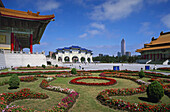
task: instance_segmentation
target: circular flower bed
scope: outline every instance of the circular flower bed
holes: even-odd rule
[[[94,85],[103,86],[112,85],[116,83],[116,80],[114,79],[103,77],[80,77],[73,79],[69,82],[73,84],[86,85],[90,85],[88,86]],[[107,80],[110,82],[100,83],[89,83],[83,82],[79,82],[77,81],[82,79],[98,79],[103,80]]]

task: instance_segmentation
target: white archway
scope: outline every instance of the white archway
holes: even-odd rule
[[[89,62],[91,63],[93,62],[92,57],[92,51],[90,50],[88,50],[84,48],[82,48],[78,46],[72,46],[70,47],[66,47],[57,49],[56,54],[56,59],[59,63],[59,61],[61,62],[62,60],[63,64],[65,62],[72,62],[70,63],[75,62],[73,63],[78,62],[82,63],[83,62],[88,63],[88,59],[88,57],[90,61]],[[59,57],[61,57],[60,61],[59,58]],[[66,58],[67,56],[67,60]]]
[[[58,57],[58,62],[62,62],[62,57]]]

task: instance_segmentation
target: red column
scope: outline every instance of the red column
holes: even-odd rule
[[[149,59],[149,54],[147,54],[147,59]]]
[[[19,43],[17,39],[17,46],[16,50],[19,51]]]
[[[22,51],[22,46],[20,44],[20,51]]]
[[[150,54],[150,59],[152,59],[152,54]]]
[[[11,33],[11,51],[14,51],[14,33]]]
[[[33,36],[34,35],[30,34],[30,51],[32,55],[33,51],[33,45],[32,47],[33,41]]]
[[[153,54],[153,57],[155,61],[155,54]]]
[[[160,58],[162,59],[162,54],[160,54]]]
[[[157,55],[157,59],[159,60],[159,52]]]
[[[14,46],[14,51],[17,51],[17,44],[16,37],[14,38],[14,42],[15,46],[14,44],[15,48]]]

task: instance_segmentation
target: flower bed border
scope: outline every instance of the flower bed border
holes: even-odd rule
[[[123,89],[107,89],[99,93],[97,97],[96,98],[97,100],[101,102],[101,104],[108,106],[111,108],[123,110],[132,111],[132,112],[135,111],[169,111],[170,109],[170,104],[152,105],[150,105],[146,103],[131,103],[123,101],[123,100],[110,98],[109,96],[125,96],[130,95],[142,93],[146,92],[146,88],[143,88],[142,91],[139,91],[141,88],[141,86],[138,88],[133,89],[135,90],[129,91],[130,90],[129,88]],[[118,75],[112,75],[114,74],[107,75],[103,73],[101,73],[100,76],[110,77],[114,77],[128,79],[133,81],[139,84],[145,84],[145,86],[149,85],[144,81],[140,80],[136,78],[128,77],[130,76]],[[169,95],[169,90],[168,92],[165,88],[165,93],[168,97]],[[167,87],[164,88],[168,87],[167,88],[170,86],[170,85],[162,85]],[[131,94],[130,93],[133,91],[133,93]],[[137,91],[135,91],[136,89]]]
[[[75,92],[74,90],[68,89],[69,88],[64,89],[60,87],[59,89],[56,89],[57,87],[49,85],[50,82],[56,79],[55,77],[54,79],[52,79],[49,81],[45,80],[47,79],[42,80],[42,81],[39,86],[43,89],[50,90],[50,91],[59,92],[67,94],[67,96],[66,97],[62,99],[62,101],[58,103],[58,104],[51,109],[48,109],[48,111],[55,111],[62,112],[60,111],[64,112],[62,111],[66,112],[74,105],[76,101],[79,96],[79,93]],[[14,93],[10,93],[8,94],[12,99],[9,103],[9,101],[7,102],[8,101],[2,102],[0,102],[0,106],[1,104],[5,104],[1,106],[6,106],[2,109],[4,110],[5,109],[15,109],[15,112],[18,108],[19,110],[28,111],[37,111],[33,109],[24,108],[23,106],[15,106],[9,107],[8,104],[16,100],[23,99],[32,99],[34,98],[35,100],[34,96],[33,98],[23,98],[21,95],[18,99],[14,99],[13,100],[13,95],[10,94],[16,94],[16,92]],[[19,91],[19,92],[23,90],[23,89]],[[49,97],[45,94],[48,97],[44,97],[47,98]],[[2,95],[4,94],[3,92]],[[71,102],[68,101],[70,100]],[[40,99],[39,97],[38,99]],[[73,99],[73,103],[72,101]]]
[[[71,93],[69,90],[71,89],[66,88],[66,89],[58,87],[61,89],[56,89],[57,87],[50,85],[48,84],[52,81],[56,79],[52,79],[51,81],[48,81],[44,79],[44,81],[43,79],[39,86],[43,89],[56,92],[60,92],[66,94],[68,94],[68,96],[66,96],[66,97],[62,99],[61,103],[58,103],[56,107],[53,107],[53,110],[50,111],[59,111],[64,108],[65,109],[64,112],[66,112],[74,105],[76,101],[79,97],[79,93],[75,92],[77,91],[72,90]],[[69,102],[68,99],[74,100],[73,101],[69,106]],[[68,107],[64,107],[67,106],[64,104],[68,104]],[[46,84],[43,84],[44,83]]]
[[[28,71],[26,72],[2,72],[0,73],[0,77],[11,76],[12,74],[23,75],[29,75],[36,74],[34,75],[43,74],[55,74],[66,73],[70,73],[70,70],[69,72],[63,71],[34,71],[32,72]],[[161,78],[170,78],[170,75],[165,75],[160,73],[148,72],[144,72],[146,76],[163,77]],[[86,70],[88,71],[83,70],[79,70],[76,72],[85,72],[96,73],[109,72],[113,72],[113,70]],[[117,73],[123,73],[121,72],[128,73],[138,73],[138,71],[124,70],[120,71],[117,71]]]
[[[103,102],[103,99],[102,101],[101,99],[102,104],[107,105],[110,107],[124,110],[133,111],[133,110],[126,108],[122,108],[119,106],[116,104],[122,105],[122,103],[125,101],[118,101],[117,99],[115,100],[116,99],[109,100],[111,99],[107,99],[107,100]],[[25,75],[30,75],[31,73],[31,75],[35,72],[26,72],[30,74],[26,74],[24,71],[23,74],[22,73],[23,72],[19,73],[19,74],[23,75],[24,74]],[[48,73],[49,74],[54,74],[54,72],[52,71],[47,71],[47,73],[43,72],[41,73],[46,74]],[[161,76],[163,75],[159,73],[155,75],[157,75],[157,77],[165,77],[165,75]],[[73,102],[72,106],[65,110],[65,111],[69,111],[67,110],[72,107],[76,101],[77,98],[75,98],[74,103]],[[167,105],[161,105],[160,107],[163,109],[165,109],[165,106],[167,109]],[[115,104],[117,105],[112,105],[110,101],[114,101],[118,103]],[[148,109],[149,108],[148,104],[144,103],[143,102],[142,106],[147,107],[148,105]],[[58,72],[58,71],[55,73],[64,73],[62,72],[66,73],[67,72],[63,71]],[[100,72],[103,70],[98,70],[100,71],[89,71],[92,72]],[[136,83],[137,81],[138,80],[133,80],[133,78],[131,79],[129,79],[135,81]],[[132,102],[132,106],[135,106],[137,104],[134,105]],[[4,74],[1,74],[0,72],[0,76],[2,75],[6,75]],[[12,73],[8,74],[7,72],[7,75],[12,75],[10,74]],[[51,85],[47,85],[49,86],[47,87],[51,87]],[[152,76],[156,74],[151,74],[153,75],[149,75]],[[169,79],[170,75],[166,77],[168,77]],[[40,74],[38,72],[35,73]],[[55,91],[57,90],[53,90],[51,91]],[[126,77],[128,76],[123,76],[125,77]],[[128,104],[128,103],[129,102],[125,103]],[[150,71],[149,74],[151,73]],[[117,77],[120,78],[122,77]],[[51,88],[46,88],[49,89]],[[65,91],[62,92],[64,93]],[[98,99],[99,100],[100,102],[100,99]],[[124,75],[120,75],[122,76]],[[130,78],[126,78],[128,79]],[[47,83],[49,84],[49,82]],[[64,90],[66,89],[62,89]],[[140,104],[141,106],[141,103]],[[58,108],[57,109],[58,111]]]
[[[159,67],[161,68],[157,68],[157,70],[168,71],[170,71],[170,67]]]
[[[0,102],[0,106],[2,107],[5,106],[5,108],[1,108],[0,109],[1,110],[5,112],[6,111],[8,112],[7,108],[8,109],[10,110],[10,107],[8,105],[12,102],[17,101],[15,100],[26,99],[44,99],[49,98],[48,95],[47,95],[44,93],[40,93],[31,91],[29,88],[25,88],[18,91],[19,92],[9,93],[2,93],[0,96],[0,100],[1,98],[2,102]],[[25,110],[26,109],[21,106],[16,107],[19,108],[21,108]]]
[[[20,81],[23,82],[33,82],[37,80],[38,80],[36,76],[26,76],[22,77],[19,77]]]
[[[93,86],[104,86],[113,85],[117,83],[118,82],[114,79],[103,77],[80,77],[73,79],[69,82],[72,84],[82,85]],[[79,82],[77,81],[82,79],[94,79],[105,80],[109,80],[109,82],[103,83],[89,83],[83,82]]]

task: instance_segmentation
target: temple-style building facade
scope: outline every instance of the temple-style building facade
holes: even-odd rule
[[[85,62],[86,64],[87,62],[91,63],[93,62],[92,57],[92,51],[84,48],[82,48],[78,46],[70,46],[72,47],[68,47],[60,48],[56,49],[56,58],[57,62],[68,62],[73,63],[71,62],[75,63],[77,62],[81,63]]]
[[[40,44],[40,41],[45,29],[49,22],[54,20],[53,18],[56,16],[52,15],[40,15],[39,16],[40,12],[34,13],[33,12],[28,10],[27,12],[23,11],[21,11],[5,8],[5,7],[1,0],[0,1],[0,50],[1,54],[4,54],[4,56],[6,60],[7,61],[12,60],[9,63],[18,63],[14,61],[21,60],[26,60],[28,59],[24,58],[26,54],[25,54],[21,51],[25,48],[29,48],[31,52],[27,53],[31,56],[33,56],[30,60],[37,60],[33,58],[34,56],[30,54],[34,54],[33,51],[33,45],[36,44]],[[25,64],[19,64],[16,66],[25,66],[26,63],[28,64],[32,64],[33,66],[37,66],[36,63],[34,65],[32,62],[21,62]],[[15,66],[15,65],[7,64],[8,62],[4,62],[6,63],[6,66]],[[8,53],[10,59],[6,59],[7,58],[6,55]],[[20,59],[15,56],[14,54],[17,54]],[[42,64],[45,64],[43,60]],[[45,54],[43,54],[44,56],[42,57],[45,57]],[[39,54],[37,53],[36,53],[37,55]],[[3,56],[0,57],[3,58]]]
[[[141,57],[142,59],[146,59],[154,61],[165,61],[170,59],[170,32],[164,32],[166,33],[161,32],[159,37],[156,39],[155,40],[154,36],[149,44],[144,44],[144,48],[140,49],[138,49],[135,51],[141,53]]]

